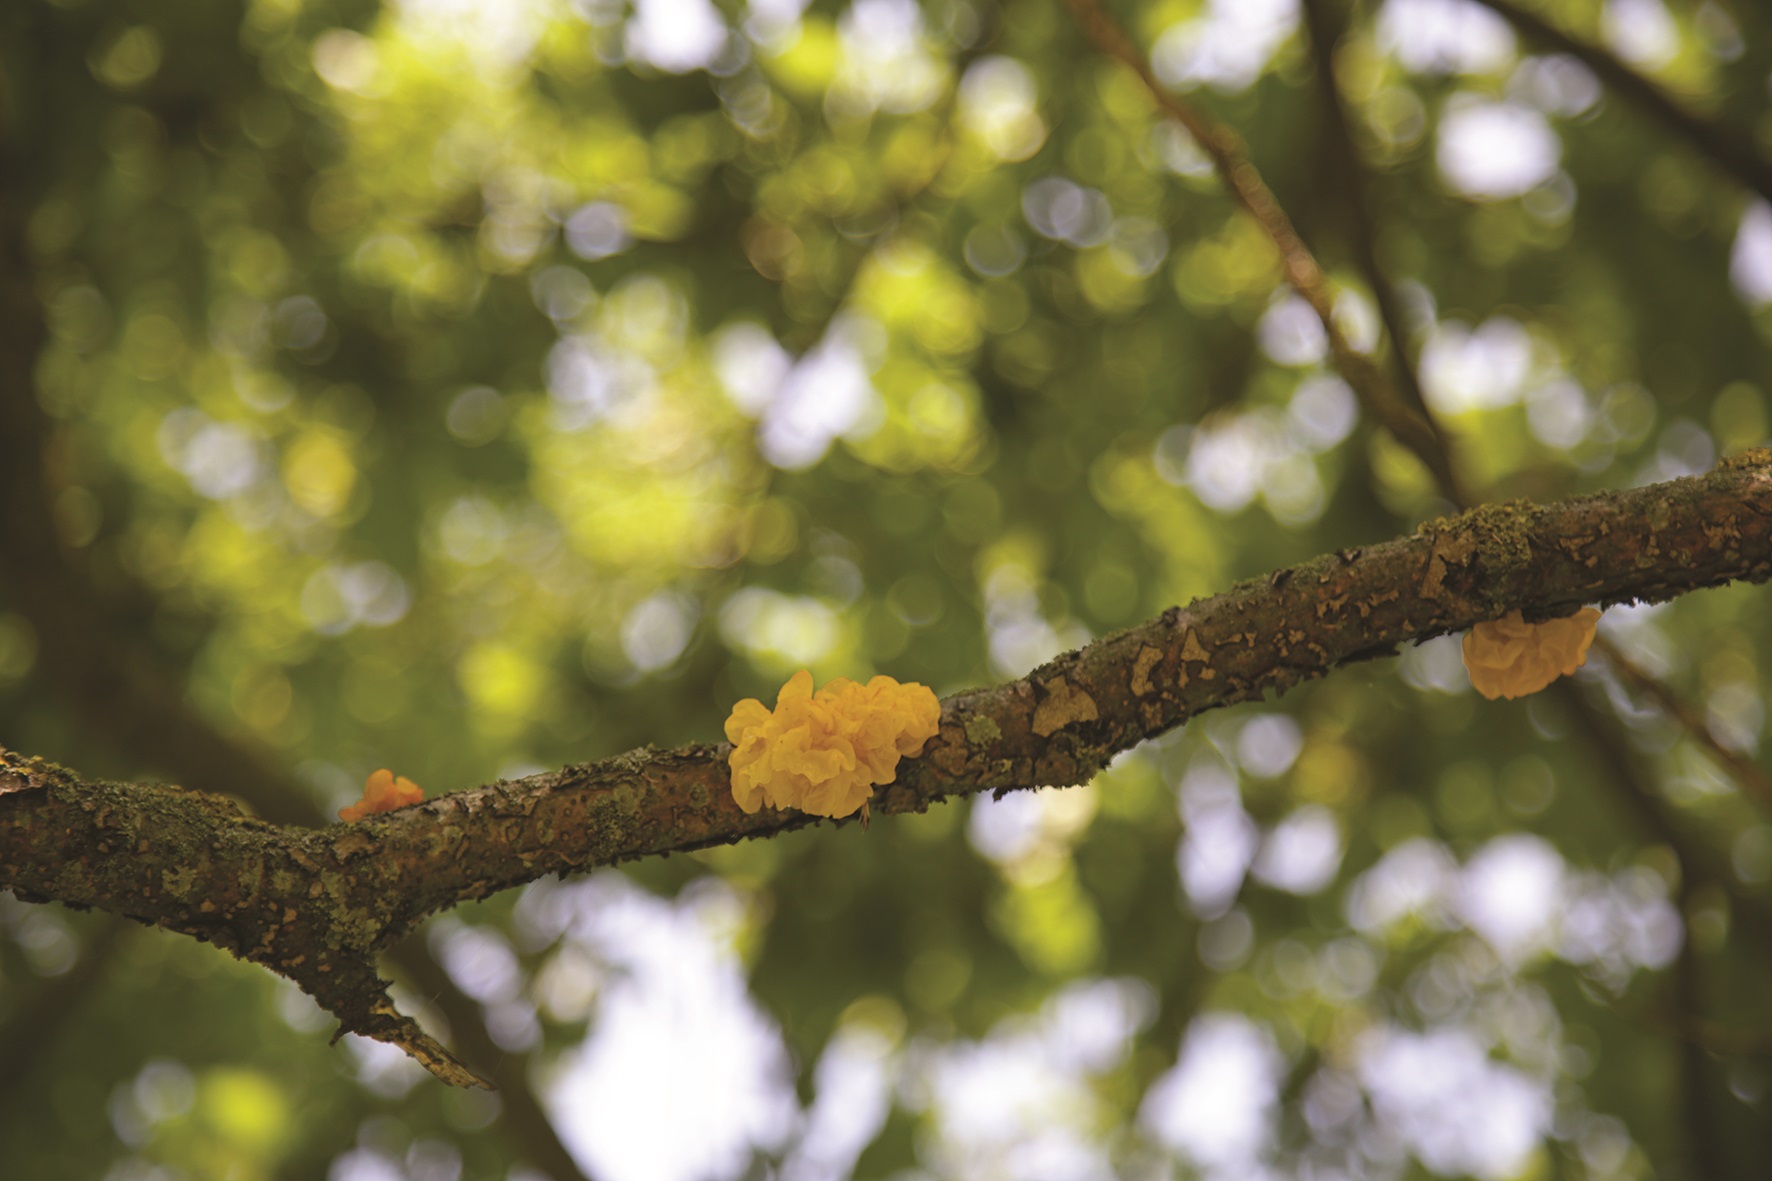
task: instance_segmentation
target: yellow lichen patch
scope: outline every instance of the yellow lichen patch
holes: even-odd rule
[[[1525,622],[1517,609],[1500,620],[1476,624],[1463,639],[1463,658],[1473,685],[1486,699],[1515,698],[1540,691],[1559,677],[1570,674],[1583,665],[1601,613],[1593,608],[1584,608],[1572,616],[1535,623]]]
[[[1098,720],[1099,713],[1095,700],[1085,692],[1074,687],[1061,675],[1045,685],[1049,695],[1035,708],[1031,728],[1036,735],[1047,737],[1067,725],[1077,722]]]
[[[345,821],[357,821],[371,814],[389,811],[423,801],[423,790],[405,777],[396,777],[389,769],[380,769],[371,774],[367,780],[363,797],[359,802],[340,810],[339,817]]]
[[[811,673],[801,669],[782,687],[773,712],[756,699],[738,701],[724,727],[733,748],[730,758],[733,798],[746,813],[755,813],[764,803],[834,818],[851,815],[871,798],[875,786],[893,782],[900,757],[919,755],[939,728],[940,705],[932,690],[918,683],[901,684],[887,676],[875,676],[865,686],[840,677],[814,693]]]
[[[1162,651],[1148,644],[1141,647],[1135,658],[1129,686],[1133,694],[1140,697],[1147,695],[1154,687],[1149,678],[1149,674],[1160,661],[1162,657]]]
[[[1185,635],[1183,648],[1181,653],[1182,659],[1186,661],[1205,662],[1210,660],[1210,655],[1200,642],[1194,629],[1189,628]]]
[[[964,727],[964,733],[968,742],[975,745],[983,745],[999,740],[1003,735],[997,723],[989,716],[975,715],[967,718]]]
[[[1442,533],[1436,531],[1429,557],[1428,570],[1419,590],[1421,597],[1431,599],[1439,596],[1446,578],[1449,564],[1464,565],[1476,550],[1476,543],[1469,533],[1463,532]]]

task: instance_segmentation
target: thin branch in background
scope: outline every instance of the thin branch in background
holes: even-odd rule
[[[1154,76],[1145,58],[1097,0],[1066,0],[1081,26],[1102,53],[1122,63],[1138,77],[1160,109],[1187,131],[1211,160],[1221,180],[1277,249],[1285,279],[1316,313],[1326,332],[1336,367],[1352,387],[1366,411],[1425,465],[1444,494],[1458,506],[1468,503],[1441,440],[1431,422],[1399,395],[1376,362],[1353,348],[1335,320],[1333,292],[1323,270],[1251,160],[1247,148],[1237,132],[1166,90]]]
[[[1413,392],[1421,413],[1432,423],[1396,309],[1395,291],[1378,263],[1366,176],[1371,172],[1358,153],[1334,72],[1334,54],[1343,32],[1330,9],[1331,0],[1304,0],[1303,8],[1327,124],[1326,142],[1344,177],[1349,241],[1355,261],[1372,292],[1393,351],[1402,389]],[[1707,1051],[1693,1032],[1702,1024],[1702,966],[1689,921],[1684,922],[1681,948],[1673,970],[1677,1010],[1687,1016],[1670,1031],[1678,1039],[1681,1106],[1688,1154],[1702,1177],[1723,1177],[1716,1155],[1716,1122],[1706,1093]],[[1675,851],[1679,866],[1683,920],[1699,865],[1712,863],[1678,831],[1668,809],[1618,753],[1624,748],[1600,737],[1605,727],[1597,706],[1571,686],[1564,686],[1565,699],[1597,751],[1604,745],[1614,774],[1603,778],[1626,808]],[[1670,689],[1627,660],[1610,642],[1600,638],[1595,643],[1618,671],[1680,721],[1749,792],[1772,802],[1772,786],[1758,767],[1722,745],[1702,720]],[[1772,923],[1772,916],[1761,916],[1761,923]],[[1435,430],[1442,443],[1447,432]]]
[[[1772,808],[1772,776],[1746,755],[1723,742],[1700,713],[1671,688],[1630,659],[1618,646],[1602,636],[1595,639],[1593,648],[1600,652],[1621,680],[1652,699],[1698,743],[1712,760],[1735,781],[1745,795],[1764,807]]]
[[[1326,299],[1321,269],[1292,228],[1289,218],[1260,178],[1235,132],[1198,112],[1159,85],[1139,51],[1095,0],[1066,0],[1099,48],[1133,70],[1162,109],[1190,131],[1212,158],[1222,178],[1261,224],[1289,263],[1287,274],[1307,300],[1313,290]],[[1349,171],[1347,194],[1357,263],[1381,308],[1397,304],[1372,245],[1376,236],[1362,178],[1368,170],[1355,149],[1333,73],[1335,28],[1322,0],[1305,0],[1308,30],[1331,122],[1330,136]],[[1655,695],[1731,772],[1744,771],[1743,788],[1757,798],[1772,798],[1772,785],[1757,767],[1730,753],[1672,691],[1620,657],[1619,668],[1634,670],[1641,686]],[[1472,503],[1456,476],[1452,458],[1425,399],[1420,399],[1418,413],[1425,427],[1423,460],[1440,481],[1441,492],[1462,508]],[[1404,338],[1394,317],[1384,322],[1406,387],[1419,392],[1421,386],[1405,350]],[[1371,387],[1354,380],[1358,372],[1373,369],[1369,359],[1350,352],[1361,363],[1354,369],[1343,368],[1343,350],[1337,348],[1334,361],[1370,410]],[[1577,693],[1570,700],[1572,709],[1591,716],[1595,708]],[[1323,316],[1332,341],[1342,338],[1327,316]],[[1610,658],[1617,650],[1600,639],[1601,650]],[[1314,299],[1311,304],[1323,315],[1323,307]],[[1602,721],[1595,715],[1587,719],[1597,725]]]
[[[1772,1030],[1743,1028],[1692,1016],[1684,1012],[1656,1009],[1641,1011],[1621,1008],[1617,1011],[1624,1018],[1717,1054],[1739,1058],[1772,1058]]]
[[[1678,1036],[1677,1043],[1681,1112],[1689,1161],[1698,1177],[1723,1179],[1729,1175],[1727,1162],[1720,1157],[1717,1114],[1707,1092],[1706,1077],[1711,1073],[1707,1050],[1691,1036]],[[1676,898],[1680,911],[1682,942],[1673,970],[1674,1006],[1679,1013],[1692,1019],[1705,1010],[1703,967],[1691,920],[1696,889],[1684,865]]]
[[[1325,311],[1326,289],[1320,267],[1292,228],[1291,222],[1255,169],[1235,132],[1200,113],[1158,84],[1141,54],[1095,0],[1066,0],[1099,48],[1133,70],[1165,112],[1182,124],[1210,155],[1222,178],[1255,217],[1287,261],[1287,273],[1295,288],[1319,311],[1334,341],[1341,338]],[[1329,119],[1329,139],[1347,171],[1350,236],[1358,264],[1381,310],[1405,388],[1411,390],[1434,450],[1421,458],[1435,474],[1445,473],[1441,491],[1461,507],[1470,503],[1453,474],[1452,458],[1444,448],[1445,433],[1435,423],[1405,349],[1394,292],[1378,264],[1374,247],[1375,234],[1362,179],[1368,170],[1358,156],[1334,78],[1333,57],[1337,32],[1324,0],[1304,0],[1308,32]],[[1759,768],[1727,748],[1673,692],[1630,662],[1603,638],[1595,643],[1629,679],[1651,694],[1730,770],[1755,798],[1772,801],[1772,781]],[[1370,408],[1370,389],[1354,381],[1356,371],[1342,370]],[[1586,715],[1594,708],[1577,694],[1570,701],[1577,711]],[[1654,91],[1644,80],[1617,65],[1639,86]],[[1482,0],[1501,11],[1512,9],[1501,0]],[[1334,356],[1339,367],[1344,358],[1340,347]],[[1370,368],[1370,361],[1360,356],[1361,368]]]
[[[1449,453],[1452,449],[1449,432],[1436,419],[1425,397],[1414,362],[1410,336],[1404,325],[1397,291],[1379,265],[1376,242],[1377,234],[1369,183],[1370,167],[1362,160],[1353,136],[1351,122],[1337,82],[1334,57],[1345,30],[1330,8],[1330,0],[1304,0],[1303,7],[1308,40],[1324,115],[1322,122],[1325,146],[1332,157],[1344,191],[1348,244],[1356,267],[1371,292],[1383,330],[1391,346],[1398,387]],[[1454,455],[1446,455],[1446,467],[1457,469]],[[1442,487],[1442,492],[1452,498],[1456,489]]]
[[[1303,9],[1326,116],[1326,139],[1344,174],[1349,239],[1357,266],[1374,295],[1386,333],[1390,338],[1402,388],[1413,391],[1421,412],[1434,427],[1437,437],[1445,441],[1448,433],[1435,420],[1420,392],[1421,388],[1396,312],[1396,291],[1379,265],[1373,245],[1376,235],[1366,177],[1371,170],[1358,155],[1334,73],[1334,49],[1343,33],[1330,10],[1331,0],[1304,0]],[[1765,806],[1772,807],[1772,777],[1750,759],[1722,742],[1701,716],[1672,689],[1633,662],[1605,637],[1596,637],[1594,645],[1624,680],[1655,700],[1734,779],[1746,795]],[[1595,708],[1584,700],[1581,709]]]
[[[63,975],[43,981],[32,995],[0,1029],[0,1062],[6,1065],[0,1072],[0,1110],[10,1108],[18,1091],[35,1084],[38,1069],[48,1060],[59,1032],[104,980],[106,972],[124,946],[132,924],[126,920],[108,915],[99,918],[75,964]]]
[[[1765,946],[1772,946],[1772,901],[1744,889],[1725,868],[1729,862],[1688,832],[1679,816],[1648,778],[1643,761],[1634,755],[1628,732],[1618,720],[1589,701],[1575,682],[1564,679],[1550,688],[1563,701],[1567,714],[1587,741],[1594,759],[1609,773],[1595,779],[1610,791],[1616,804],[1651,839],[1671,849],[1680,865],[1682,877],[1713,884],[1729,896],[1735,918]]]
[[[464,994],[423,942],[422,936],[415,936],[392,948],[388,954],[391,963],[437,1006],[450,1027],[452,1046],[474,1070],[494,1080],[501,1100],[504,1130],[527,1163],[539,1168],[556,1181],[585,1181],[587,1174],[566,1148],[545,1109],[540,1105],[529,1079],[531,1059],[529,1053],[510,1051],[498,1045],[490,1035],[479,1003]]]
[[[172,775],[187,787],[240,796],[265,820],[313,826],[330,820],[269,755],[222,734],[190,709],[183,692],[150,653],[114,626],[106,602],[58,538],[44,458],[51,427],[33,395],[32,368],[44,337],[43,322],[23,248],[23,211],[11,186],[0,185],[0,432],[0,537],[11,560],[0,565],[0,583],[35,630],[39,645],[38,668],[47,688],[96,742],[110,747],[125,759]],[[483,1068],[501,1093],[501,1126],[517,1155],[547,1169],[556,1181],[591,1181],[565,1148],[529,1082],[528,1055],[497,1049],[474,1002],[465,996],[422,944],[410,943],[395,952],[395,962],[436,995],[465,1054]],[[48,1012],[39,1035],[47,1040],[71,1009]],[[15,1067],[25,1059],[0,1056],[9,1077],[25,1081],[34,1076]]]
[[[1772,203],[1772,166],[1748,137],[1720,122],[1694,114],[1650,80],[1629,67],[1605,49],[1574,36],[1510,0],[1477,0],[1507,21],[1526,39],[1577,59],[1604,84],[1654,118],[1740,184],[1759,195],[1761,199]]]
[[[1468,506],[1447,439],[1426,401],[1409,349],[1395,292],[1379,263],[1366,179],[1370,170],[1360,157],[1336,79],[1333,57],[1342,32],[1326,0],[1303,0],[1307,34],[1326,116],[1326,143],[1343,177],[1350,251],[1371,292],[1390,343],[1401,388],[1427,429],[1417,452],[1439,483],[1442,493],[1462,508]],[[1290,263],[1304,248],[1229,129],[1217,128],[1157,85],[1142,57],[1092,0],[1068,0],[1100,47],[1133,68],[1162,107],[1193,133]],[[1566,684],[1561,688],[1572,712],[1614,774],[1605,778],[1628,811],[1674,850],[1681,872],[1680,897],[1686,899],[1699,866],[1712,863],[1678,828],[1665,804],[1623,755],[1622,734],[1603,738],[1608,722],[1579,691]],[[1679,1044],[1682,1104],[1688,1151],[1703,1176],[1721,1176],[1715,1156],[1715,1123],[1705,1092],[1706,1050],[1688,1035]],[[1757,799],[1772,799],[1772,791],[1760,769],[1719,743],[1708,727],[1672,692],[1600,641],[1604,653],[1642,689],[1654,695]],[[1652,107],[1754,188],[1755,171],[1766,172],[1757,156],[1743,157],[1635,75],[1608,58],[1613,69],[1594,68],[1605,79],[1622,72]],[[1338,338],[1320,293],[1321,269],[1304,253],[1301,265],[1288,265],[1287,276],[1324,319],[1337,365],[1369,409],[1376,411],[1373,385],[1357,380],[1364,357],[1348,368],[1351,352]],[[1678,1007],[1695,1023],[1702,1008],[1701,967],[1689,924],[1674,968]],[[1764,935],[1772,937],[1772,915],[1764,905],[1749,905]],[[1720,882],[1740,903],[1748,898],[1723,874]],[[1313,278],[1320,298],[1311,298]]]
[[[72,698],[83,684],[108,684],[105,704],[132,717],[148,714],[162,730],[149,755],[129,740],[145,727],[124,723],[122,740],[77,705],[73,711],[96,740],[113,745],[124,758],[149,759],[194,788],[209,786],[243,796],[259,815],[310,826],[327,822],[301,786],[216,731],[190,711],[183,698],[103,619],[73,617],[63,622],[83,623],[82,636],[66,635],[38,614],[26,611],[38,633],[42,663],[57,662],[68,639],[81,658],[68,662],[75,674],[61,695]],[[436,999],[462,1055],[495,1084],[501,1098],[501,1129],[518,1155],[560,1181],[592,1181],[565,1147],[530,1083],[529,1054],[504,1051],[491,1040],[478,1005],[464,994],[422,943],[414,940],[391,951],[392,962]],[[97,603],[72,567],[35,565],[34,576],[52,578],[58,585],[41,589],[66,604]],[[72,1011],[58,1009],[45,1015],[45,1035]],[[12,1074],[18,1059],[0,1056]],[[43,602],[43,596],[29,596],[25,602]]]
[[[1688,1156],[1700,1177],[1723,1178],[1714,1157],[1717,1140],[1714,1114],[1703,1083],[1709,1067],[1702,1037],[1720,1028],[1702,1017],[1701,965],[1690,922],[1689,898],[1701,881],[1720,887],[1731,900],[1738,921],[1764,946],[1772,946],[1772,906],[1759,896],[1745,891],[1712,852],[1688,835],[1674,811],[1645,774],[1644,764],[1633,756],[1626,727],[1588,699],[1574,682],[1565,680],[1553,687],[1568,707],[1568,714],[1588,741],[1589,752],[1610,773],[1594,777],[1598,785],[1610,792],[1620,809],[1674,853],[1681,881],[1676,896],[1681,905],[1682,943],[1672,971],[1677,1017],[1663,1031],[1678,1040],[1680,1110]]]

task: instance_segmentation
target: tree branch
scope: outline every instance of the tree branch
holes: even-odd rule
[[[1717,1113],[1707,1083],[1709,1052],[1695,1038],[1683,1037],[1676,1040],[1681,1105],[1686,1154],[1695,1174],[1701,1177],[1724,1178],[1730,1173],[1720,1147]],[[1694,886],[1691,875],[1683,872],[1676,894],[1682,929],[1682,947],[1673,969],[1673,987],[1676,1009],[1683,1014],[1699,1015],[1705,1008],[1704,973],[1692,925]]]
[[[1222,181],[1251,213],[1278,250],[1289,282],[1318,314],[1329,338],[1333,361],[1368,413],[1422,460],[1441,491],[1456,506],[1470,505],[1446,436],[1428,407],[1410,356],[1394,294],[1378,263],[1365,186],[1365,170],[1354,143],[1334,73],[1334,50],[1340,32],[1327,0],[1303,0],[1309,43],[1326,112],[1326,145],[1345,182],[1350,247],[1370,289],[1392,347],[1404,402],[1374,361],[1351,349],[1334,322],[1324,274],[1252,164],[1239,138],[1158,85],[1144,58],[1095,0],[1066,0],[1099,48],[1133,70],[1162,109],[1188,129],[1213,161]],[[1577,42],[1503,0],[1484,0],[1526,32],[1578,57],[1606,82],[1638,102],[1742,182],[1772,201],[1772,170],[1750,145],[1736,141],[1722,126],[1705,123],[1680,108],[1655,87],[1600,50]],[[1711,1135],[1702,1084],[1703,1052],[1690,1044],[1680,1046],[1683,1100],[1692,1151],[1707,1165]],[[1627,766],[1612,782],[1617,794],[1632,800],[1654,828],[1678,849],[1685,883],[1702,863],[1666,816],[1666,811]],[[1647,688],[1736,775],[1743,788],[1758,797],[1765,780],[1756,767],[1723,748],[1670,691],[1638,674],[1638,686]],[[1696,952],[1688,931],[1675,971],[1683,1002],[1695,1009],[1698,1000]],[[1603,725],[1591,705],[1571,687],[1566,694],[1583,726],[1591,732]],[[1607,750],[1602,757],[1614,764],[1628,761]],[[1741,894],[1725,876],[1724,885],[1738,898]]]
[[[1285,279],[1316,313],[1323,326],[1336,367],[1354,389],[1363,407],[1397,440],[1420,459],[1442,489],[1449,489],[1454,503],[1468,503],[1439,436],[1430,420],[1400,397],[1375,360],[1353,348],[1335,320],[1333,292],[1323,270],[1252,161],[1242,139],[1235,130],[1192,106],[1159,84],[1144,57],[1097,0],[1066,0],[1085,32],[1102,53],[1122,63],[1136,75],[1161,110],[1187,130],[1210,159],[1223,184],[1254,219],[1277,250]]]
[[[1346,200],[1345,226],[1349,250],[1370,291],[1385,335],[1389,339],[1399,388],[1409,406],[1428,423],[1444,452],[1444,470],[1450,472],[1458,469],[1447,430],[1432,414],[1419,380],[1395,288],[1378,263],[1375,222],[1368,182],[1369,169],[1356,145],[1335,71],[1335,53],[1344,29],[1330,8],[1330,0],[1304,0],[1302,6],[1323,114],[1324,143],[1342,182]],[[1456,504],[1462,504],[1461,491],[1455,484],[1443,484],[1440,491]]]
[[[1304,0],[1303,6],[1320,92],[1326,112],[1326,146],[1343,176],[1349,240],[1356,263],[1372,291],[1386,335],[1390,338],[1401,387],[1434,430],[1441,447],[1449,447],[1448,436],[1426,403],[1401,323],[1394,291],[1378,262],[1367,181],[1370,170],[1359,157],[1335,74],[1335,48],[1343,33],[1328,0]],[[1578,724],[1594,740],[1597,756],[1613,773],[1604,779],[1611,793],[1657,837],[1673,848],[1680,867],[1682,912],[1694,878],[1715,877],[1765,936],[1769,928],[1766,908],[1725,874],[1711,875],[1703,868],[1714,863],[1680,831],[1669,810],[1624,754],[1625,735],[1613,733],[1610,747],[1602,735],[1614,727],[1579,690],[1567,683],[1559,687]],[[1618,673],[1655,698],[1734,775],[1744,791],[1762,801],[1772,799],[1765,774],[1749,760],[1724,747],[1675,693],[1625,659],[1603,636],[1594,642]],[[1700,1173],[1715,1174],[1707,1155],[1714,1137],[1704,1085],[1704,1053],[1689,1040],[1679,1046],[1681,1100],[1691,1153],[1705,1164]],[[1697,1013],[1700,1001],[1698,952],[1688,923],[1673,971],[1683,1010]],[[1607,64],[1627,78],[1625,89],[1642,92],[1651,105],[1661,104],[1678,119],[1681,113],[1649,84],[1608,57]],[[1458,502],[1458,489],[1442,486],[1442,492]],[[1446,470],[1457,470],[1450,455],[1446,456]]]
[[[1772,166],[1750,140],[1720,122],[1703,118],[1686,109],[1654,83],[1602,48],[1572,35],[1511,0],[1477,0],[1509,22],[1526,39],[1577,59],[1608,87],[1645,112],[1714,163],[1718,168],[1765,201],[1772,202]]]
[[[133,929],[119,919],[107,917],[88,933],[76,964],[65,975],[43,981],[21,1007],[0,1029],[0,1059],[7,1067],[0,1075],[0,1111],[10,1106],[15,1096],[29,1086],[38,1064],[49,1058],[64,1022],[78,1011],[101,984],[116,955]]]
[[[724,745],[629,753],[596,763],[470,789],[350,825],[313,830],[251,820],[225,799],[180,789],[90,781],[40,760],[0,753],[0,884],[28,899],[94,907],[189,934],[289,977],[340,1018],[343,1028],[400,1045],[448,1082],[473,1082],[471,1074],[393,1008],[373,967],[375,953],[436,911],[547,875],[780,833],[815,821],[803,812],[742,812],[731,799]],[[920,811],[948,796],[1085,782],[1118,753],[1208,710],[1284,690],[1348,663],[1391,653],[1400,644],[1460,629],[1515,609],[1551,617],[1587,602],[1657,601],[1733,580],[1772,578],[1772,452],[1759,450],[1703,476],[1539,507],[1523,502],[1480,508],[1364,551],[1343,551],[1243,584],[1062,656],[1019,680],[947,699],[939,735],[873,803],[878,814]]]
[[[1596,637],[1594,645],[1621,680],[1650,698],[1686,731],[1716,765],[1733,778],[1743,793],[1763,808],[1772,808],[1772,777],[1751,758],[1725,743],[1698,712],[1667,685],[1636,664],[1615,644],[1603,637]]]
[[[0,555],[0,584],[31,623],[40,642],[39,676],[87,731],[134,762],[171,774],[193,788],[226,794],[244,801],[260,818],[292,825],[320,825],[328,819],[282,770],[271,753],[220,732],[191,710],[182,691],[151,652],[111,624],[114,611],[57,536],[44,457],[51,429],[34,397],[32,373],[44,338],[43,313],[35,295],[22,232],[28,209],[14,185],[0,185]],[[559,1181],[589,1181],[553,1128],[528,1079],[529,1055],[501,1050],[486,1031],[480,1011],[418,941],[391,948],[392,962],[435,994],[466,1057],[502,1092],[501,1118],[517,1152]],[[459,1063],[390,1006],[360,1031],[422,1052],[415,1056],[454,1083],[483,1082],[481,1075]],[[0,176],[26,176],[13,153],[0,143]],[[386,1004],[382,983],[370,971],[366,986]],[[46,1021],[57,1021],[65,1009],[44,1011]],[[0,1059],[24,1069],[27,1060]]]

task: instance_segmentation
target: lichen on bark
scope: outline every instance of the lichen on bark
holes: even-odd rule
[[[314,829],[250,819],[223,798],[161,786],[107,784],[0,748],[0,885],[29,900],[94,907],[211,942],[295,980],[353,1031],[401,1045],[445,1081],[468,1085],[478,1080],[390,1005],[374,957],[435,911],[545,876],[778,833],[816,822],[803,811],[743,813],[728,792],[728,745],[649,750],[457,792],[349,825]],[[1734,459],[1705,476],[1537,507],[1519,502],[1446,518],[1393,542],[1327,555],[1188,605],[1059,657],[1019,679],[945,700],[939,732],[872,801],[875,815],[917,811],[957,794],[1082,782],[1120,752],[1206,711],[1280,691],[1335,668],[1519,609],[1531,619],[1566,614],[1582,604],[1656,600],[1738,579],[1762,583],[1772,572],[1772,452]]]

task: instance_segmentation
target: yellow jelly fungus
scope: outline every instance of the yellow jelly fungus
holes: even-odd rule
[[[370,775],[366,783],[363,798],[357,803],[340,810],[339,817],[345,821],[357,821],[371,814],[388,811],[423,801],[423,790],[405,777],[396,777],[390,770],[380,769]]]
[[[1520,697],[1543,689],[1559,677],[1569,675],[1585,663],[1587,652],[1594,638],[1600,611],[1585,607],[1572,616],[1535,623],[1525,622],[1517,609],[1500,620],[1476,624],[1463,638],[1463,659],[1474,688],[1488,699]]]
[[[940,705],[932,689],[917,683],[901,684],[887,676],[875,676],[865,686],[839,677],[814,694],[811,672],[800,670],[782,687],[772,712],[755,698],[737,702],[724,728],[733,749],[730,759],[733,797],[744,812],[754,813],[765,803],[776,808],[793,808],[832,818],[848,816],[864,806],[877,786],[893,782],[900,757],[917,757],[939,728]]]

